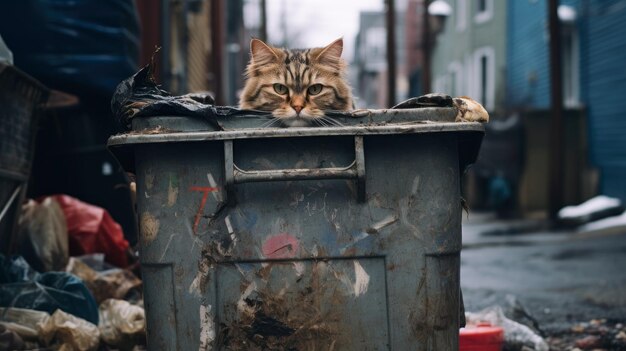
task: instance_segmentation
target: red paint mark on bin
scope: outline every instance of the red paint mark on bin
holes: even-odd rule
[[[190,187],[190,191],[204,192],[203,193],[203,197],[202,197],[200,205],[197,212],[196,213],[194,221],[193,230],[194,234],[196,233],[198,225],[200,220],[210,192],[213,192],[218,191],[218,187],[203,187],[194,186]]]
[[[262,247],[262,251],[263,255],[267,258],[274,259],[280,259],[291,258],[295,257],[298,253],[299,247],[299,243],[298,239],[291,235],[286,233],[271,236],[267,239],[266,239]]]

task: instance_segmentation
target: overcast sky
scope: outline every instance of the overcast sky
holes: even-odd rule
[[[291,34],[297,38],[296,46],[301,47],[309,47],[324,46],[336,39],[343,36],[344,40],[344,52],[342,56],[349,61],[353,58],[355,36],[358,30],[359,12],[365,10],[384,10],[384,0],[267,0],[268,32],[268,40],[272,43],[280,43],[282,39],[281,18],[286,12],[286,27]]]

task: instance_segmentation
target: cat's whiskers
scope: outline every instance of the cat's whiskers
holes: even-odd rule
[[[273,125],[279,122],[281,120],[278,118],[272,118],[267,122],[263,123],[260,127],[261,128],[269,128]]]
[[[326,127],[330,127],[330,125],[323,119],[325,118],[315,118],[314,120],[318,122],[321,125],[319,126]]]
[[[337,121],[336,120],[326,116],[325,116],[320,119],[324,120],[327,124],[334,126],[341,127],[344,125]]]

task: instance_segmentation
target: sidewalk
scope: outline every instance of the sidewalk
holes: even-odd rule
[[[605,318],[626,321],[626,232],[597,232],[586,235],[573,231],[550,231],[546,223],[535,220],[524,220],[506,221],[495,219],[493,215],[482,213],[470,213],[468,218],[464,214],[463,229],[463,249],[461,255],[461,284],[467,311],[476,311],[492,305],[507,307],[507,295],[513,295],[543,327],[555,329],[566,328],[573,323]]]

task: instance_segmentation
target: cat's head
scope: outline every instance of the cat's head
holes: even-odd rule
[[[352,109],[352,99],[351,90],[346,80],[346,65],[341,56],[343,48],[343,40],[339,38],[324,48],[298,49],[289,49],[277,48],[270,46],[258,39],[253,39],[250,44],[251,59],[246,70],[247,80],[240,98],[240,107],[244,109],[252,109],[272,112],[273,116],[278,118],[284,126],[295,127],[313,125],[316,118],[323,118],[325,110],[338,110],[343,111]]]

